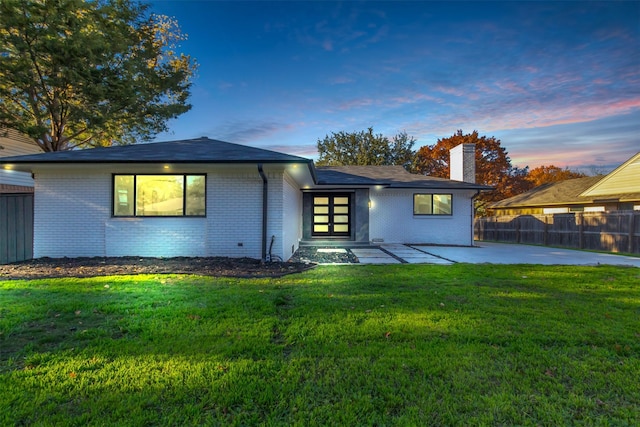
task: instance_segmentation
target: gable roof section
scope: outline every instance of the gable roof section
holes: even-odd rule
[[[42,151],[36,142],[29,137],[13,129],[0,127],[0,157],[5,157],[36,153],[41,153]]]
[[[441,178],[409,173],[401,166],[332,166],[330,167],[316,167],[317,184],[322,185],[357,185],[368,186],[379,185],[392,188],[452,189],[462,189],[491,190],[494,188],[484,185],[464,182]]]
[[[613,171],[584,191],[580,196],[587,197],[595,197],[599,199],[606,199],[614,197],[621,200],[630,199],[640,199],[640,152],[639,152]]]
[[[100,148],[54,152],[23,156],[11,157],[0,159],[1,163],[27,164],[84,163],[312,163],[309,159],[268,150],[220,141],[202,137],[202,138],[164,142]]]
[[[592,202],[593,198],[579,197],[583,191],[602,179],[602,176],[589,177],[572,179],[551,183],[541,185],[527,192],[491,204],[488,208],[506,208],[547,206],[588,203]]]
[[[373,186],[378,185],[394,188],[413,188],[445,190],[450,189],[469,189],[485,191],[493,189],[488,186],[408,173],[402,166],[361,166],[315,167],[311,159],[248,146],[231,143],[202,137],[193,139],[68,151],[55,152],[0,158],[0,164],[11,164],[17,170],[30,171],[34,165],[79,164],[94,164],[117,163],[121,164],[162,163],[190,163],[194,164],[215,163],[238,164],[256,163],[287,164],[300,163],[307,164],[313,180],[317,185],[355,186]]]

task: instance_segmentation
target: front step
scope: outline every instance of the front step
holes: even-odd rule
[[[361,248],[378,247],[368,242],[359,242],[340,240],[303,240],[299,242],[299,247],[328,247],[351,248]]]

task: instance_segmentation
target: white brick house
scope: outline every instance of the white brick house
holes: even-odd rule
[[[220,256],[289,259],[300,244],[368,245],[380,242],[473,245],[473,197],[488,187],[468,182],[414,175],[397,166],[365,166],[316,168],[310,159],[204,138],[161,143],[39,154],[0,159],[0,168],[33,173],[35,178],[34,257],[123,256]]]

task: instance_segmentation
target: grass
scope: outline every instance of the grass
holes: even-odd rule
[[[452,266],[324,266],[302,274],[275,279],[228,279],[191,276],[114,276],[97,278],[0,281],[0,425],[493,425],[640,425],[640,269],[615,267],[502,266],[457,264]]]

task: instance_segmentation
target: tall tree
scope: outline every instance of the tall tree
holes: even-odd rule
[[[366,165],[401,165],[408,169],[413,162],[415,154],[412,148],[415,143],[415,138],[408,136],[405,132],[401,132],[390,139],[382,134],[375,134],[372,127],[364,131],[348,133],[343,131],[326,136],[317,142],[319,158],[316,163],[321,166]]]
[[[185,39],[175,20],[162,16],[148,14],[148,7],[133,0],[1,0],[0,5],[0,125],[13,128],[33,138],[46,151],[130,143],[148,139],[167,129],[166,121],[191,109],[187,101],[190,94],[191,78],[197,65],[189,56],[176,51],[179,42]]]
[[[501,146],[500,140],[493,137],[480,136],[476,130],[469,134],[463,134],[463,130],[458,130],[452,137],[438,139],[435,145],[421,147],[416,154],[415,168],[416,172],[431,176],[447,178],[450,176],[449,151],[457,145],[465,143],[473,143],[476,147],[475,155],[476,165],[476,182],[481,184],[495,186],[495,191],[481,194],[477,199],[476,209],[482,214],[485,204],[512,196],[528,190],[531,186],[525,179],[528,172],[527,168],[522,169],[512,166],[511,161],[505,148]]]
[[[530,170],[526,178],[530,182],[533,187],[549,183],[561,181],[569,179],[580,178],[587,176],[580,172],[571,171],[568,167],[564,169],[553,165],[543,165]]]

